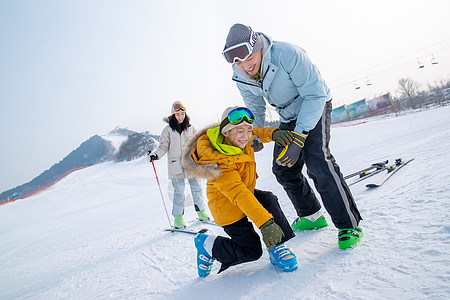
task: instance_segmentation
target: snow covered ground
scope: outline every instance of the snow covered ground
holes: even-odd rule
[[[363,218],[364,237],[360,247],[343,251],[337,247],[337,229],[332,225],[322,230],[298,233],[288,244],[299,260],[299,269],[291,273],[281,272],[270,264],[267,253],[258,261],[235,266],[218,275],[218,262],[209,278],[201,278],[197,276],[193,235],[165,232],[168,225],[152,166],[145,158],[123,163],[108,162],[75,172],[41,194],[0,207],[0,299],[450,299],[450,215],[450,105],[387,119],[375,120],[351,127],[332,128],[331,149],[345,175],[374,163],[388,159],[393,162],[395,158],[416,158],[379,189],[366,190],[365,183],[376,182],[382,178],[368,179],[351,187]],[[271,173],[271,155],[272,145],[268,145],[262,152],[257,153],[259,179],[258,188],[272,191],[277,195],[286,214],[291,221],[296,217],[293,207]],[[167,174],[166,159],[161,159],[156,165],[169,212],[171,208],[167,194]],[[195,213],[191,202],[186,209],[186,220],[194,223]],[[214,234],[223,234],[221,227],[207,225]],[[192,225],[200,229],[203,225]]]

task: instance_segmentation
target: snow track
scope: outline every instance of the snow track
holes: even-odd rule
[[[217,274],[220,265],[216,262],[210,276],[201,279],[197,275],[193,235],[163,231],[168,225],[152,167],[145,158],[123,163],[110,162],[83,169],[71,174],[44,192],[0,207],[0,299],[290,299],[448,299],[450,295],[450,225],[450,183],[450,107],[442,107],[409,114],[394,118],[370,121],[356,126],[332,129],[331,149],[343,173],[347,174],[376,162],[389,159],[392,164],[395,158],[415,158],[380,188],[367,191],[365,180],[352,186],[352,191],[363,218],[362,225],[364,235],[361,245],[354,249],[342,251],[337,247],[337,232],[328,214],[325,214],[330,226],[321,230],[298,233],[296,237],[287,243],[297,256],[300,269],[291,273],[282,272],[271,265],[265,251],[261,260],[232,267],[221,274]],[[259,177],[257,187],[275,192],[283,209],[291,222],[296,217],[293,207],[271,173],[272,145],[267,145],[257,156]],[[163,189],[168,185],[166,159],[155,162]],[[187,222],[194,222],[196,215],[192,204],[186,208],[185,218]],[[195,228],[208,227],[214,234],[223,234],[223,230],[216,226],[198,224]],[[381,175],[376,175],[369,180],[377,183]],[[166,205],[172,208],[166,196]]]

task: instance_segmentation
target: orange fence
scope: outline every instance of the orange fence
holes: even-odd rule
[[[83,166],[81,167],[75,168],[69,171],[68,171],[52,182],[28,194],[24,196],[20,196],[16,198],[5,201],[0,203],[0,205],[13,202],[17,200],[26,198],[39,193],[40,192],[45,190],[51,187],[61,180],[66,177],[70,174],[76,171],[89,167],[90,166]]]

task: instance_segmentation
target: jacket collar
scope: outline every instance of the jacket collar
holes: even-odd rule
[[[253,155],[254,155],[250,143],[247,144],[242,154],[232,155],[225,155],[221,151],[219,155],[213,154],[219,152],[212,147],[202,148],[202,151],[207,151],[201,155],[206,157],[206,161],[200,158],[203,161],[199,163],[196,148],[199,141],[201,138],[203,144],[205,138],[208,139],[208,145],[210,142],[209,137],[206,135],[208,130],[213,129],[220,125],[216,124],[198,131],[190,138],[183,149],[182,158],[182,164],[186,171],[194,177],[199,178],[214,179],[219,177],[222,172],[218,164],[219,161],[223,163],[231,164],[234,163],[254,162]]]
[[[230,145],[225,144],[223,143],[224,139],[224,137],[220,132],[220,127],[215,127],[208,130],[207,131],[207,135],[211,143],[211,146],[216,150],[225,155],[232,155],[243,154],[244,150],[240,148]]]

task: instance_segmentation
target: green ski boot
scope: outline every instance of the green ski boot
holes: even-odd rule
[[[363,236],[361,227],[355,227],[357,228],[352,228],[340,229],[338,235],[338,244],[340,249],[346,249],[356,247],[358,243],[359,243],[362,236]]]
[[[198,211],[197,214],[198,214],[198,218],[201,222],[205,223],[209,221],[210,219],[210,218],[206,212],[207,211]]]
[[[300,217],[295,220],[292,224],[291,227],[293,231],[312,230],[327,227],[328,225],[326,220],[323,214],[322,214],[314,221],[309,220],[311,219],[315,220],[312,218],[314,215],[306,217]]]
[[[183,219],[183,216],[181,215],[178,215],[174,216],[174,228],[177,229],[185,229],[186,227],[186,225]]]

